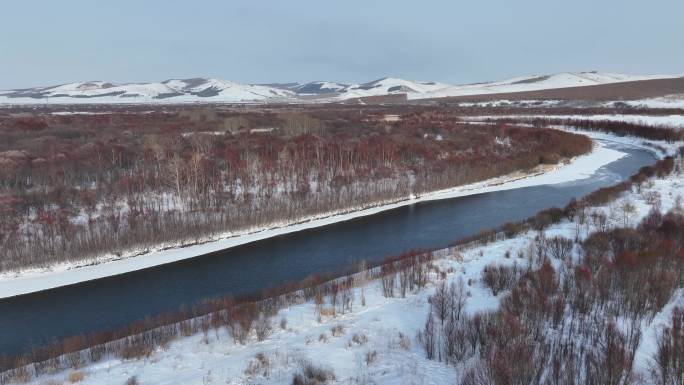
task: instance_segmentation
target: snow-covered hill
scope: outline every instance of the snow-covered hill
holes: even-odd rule
[[[302,83],[251,85],[211,78],[174,79],[156,83],[132,83],[120,85],[99,81],[72,83],[56,86],[0,91],[0,104],[32,104],[55,103],[59,104],[102,103],[178,103],[201,102],[278,102],[337,101],[372,96],[395,94],[406,94],[409,99],[418,99],[470,95],[491,94],[597,85],[642,80],[679,77],[683,75],[632,75],[612,73],[588,72],[567,72],[551,75],[538,75],[518,77],[502,81],[461,85],[452,85],[436,82],[420,82],[388,77],[370,82],[350,85],[341,83],[321,81]]]
[[[538,75],[518,77],[502,81],[479,83],[464,85],[450,85],[442,83],[428,82],[415,82],[401,79],[387,78],[368,83],[350,86],[340,93],[339,98],[344,99],[406,92],[408,99],[418,99],[469,95],[490,94],[515,92],[597,85],[642,80],[679,77],[682,75],[634,75],[611,73],[589,72],[567,72],[550,75]]]
[[[278,100],[290,99],[295,96],[294,92],[280,88],[257,85],[245,85],[219,79],[207,78],[194,78],[192,79],[172,79],[157,83],[133,83],[117,85],[110,83],[98,81],[72,83],[56,86],[5,91],[0,93],[0,103],[15,103],[19,104],[44,103],[144,103],[167,102],[236,102]]]
[[[434,82],[419,82],[396,78],[385,78],[366,83],[350,85],[341,91],[339,98],[344,99],[391,94],[405,93],[411,98],[416,98],[422,95],[430,95],[443,89],[451,87],[447,84]]]
[[[349,86],[341,83],[334,82],[316,81],[317,82],[303,83],[304,84],[297,83],[289,89],[300,95],[322,95],[342,92]]]

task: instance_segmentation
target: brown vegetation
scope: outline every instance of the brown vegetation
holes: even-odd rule
[[[86,362],[96,362],[108,353],[132,358],[143,356],[157,347],[166,345],[169,341],[178,336],[204,332],[206,336],[209,327],[218,328],[225,326],[237,343],[243,343],[245,337],[259,322],[275,313],[280,307],[303,301],[323,300],[327,296],[340,306],[339,311],[344,312],[351,303],[343,298],[344,289],[369,278],[382,279],[384,295],[389,296],[426,286],[427,280],[426,264],[433,256],[433,252],[415,252],[393,258],[380,266],[363,273],[329,281],[334,275],[320,275],[263,292],[258,295],[235,300],[228,298],[203,303],[189,310],[159,316],[135,323],[121,330],[98,333],[90,336],[78,336],[60,341],[50,346],[38,349],[23,357],[0,358],[0,370],[19,368],[0,373],[0,383],[9,379],[29,379],[36,375],[67,367],[78,367]],[[654,175],[664,175],[672,171],[674,163],[672,158],[666,158],[652,166],[643,168],[628,181],[611,188],[602,189],[578,201],[572,201],[563,209],[554,208],[544,211],[525,221],[507,224],[498,229],[484,232],[472,238],[459,241],[457,245],[464,245],[470,242],[486,242],[511,236],[529,229],[543,229],[548,224],[579,215],[586,206],[611,200],[633,186],[637,186]],[[448,318],[463,319],[457,309],[462,308],[464,299],[458,295],[462,288],[443,287],[442,293],[446,303],[453,304],[450,311],[440,311],[445,322]],[[674,233],[678,225],[670,219],[664,221],[654,216],[643,221],[642,225],[657,233],[663,227]],[[555,273],[542,266],[536,282],[553,293]],[[549,242],[547,254],[560,259],[567,253],[565,241],[558,239],[559,245]],[[620,253],[615,261],[621,262],[634,260],[629,254]],[[578,276],[590,276],[592,272],[580,267],[577,271]],[[476,316],[473,321],[480,326],[483,316]],[[454,338],[459,338],[458,330],[454,329]],[[523,274],[521,279],[529,279],[529,274]],[[584,247],[591,247],[593,238]],[[556,309],[563,303],[555,301]],[[271,330],[269,324],[264,330]],[[516,348],[527,349],[523,345]]]
[[[442,307],[443,289],[439,288],[431,300],[432,305],[424,328],[418,334],[427,358],[441,360],[466,370],[460,382],[465,385],[504,384],[544,384],[555,385],[578,384],[631,384],[636,382],[633,371],[635,352],[641,340],[641,327],[652,320],[684,282],[684,217],[681,213],[671,212],[664,215],[653,214],[641,223],[638,230],[623,228],[595,232],[579,246],[582,250],[579,257],[552,264],[543,248],[536,248],[529,268],[522,272],[508,290],[498,310],[455,318],[453,301],[446,301]],[[653,384],[680,384],[684,374],[684,355],[682,351],[682,310],[676,309],[672,316],[672,326],[661,332],[654,361]],[[487,284],[487,272],[483,278]]]
[[[408,114],[399,122],[386,123],[374,113],[352,112],[344,108],[306,112],[282,109],[246,112],[188,108],[170,112],[113,113],[89,115],[50,115],[18,114],[0,119],[0,271],[71,261],[80,261],[109,254],[140,253],[161,245],[191,244],[229,232],[239,232],[283,222],[293,223],[309,217],[404,199],[409,196],[490,178],[587,152],[591,143],[584,137],[541,128],[524,128],[503,124],[492,128],[461,123],[455,115],[434,109]]]
[[[604,132],[615,134],[619,136],[630,136],[643,138],[660,141],[672,142],[684,140],[684,131],[676,128],[618,121],[606,120],[569,119],[548,117],[549,118],[515,118],[495,119],[496,122],[513,124],[522,122],[540,127],[546,127],[552,125],[558,125],[576,128],[580,128],[584,130]]]

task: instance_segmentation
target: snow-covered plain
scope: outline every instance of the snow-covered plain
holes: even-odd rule
[[[518,173],[488,180],[473,184],[435,192],[394,202],[383,202],[370,207],[361,208],[342,213],[331,213],[300,223],[279,223],[265,229],[260,229],[244,234],[226,234],[214,239],[207,239],[205,243],[182,247],[175,245],[163,245],[154,250],[136,250],[125,253],[121,256],[107,255],[81,263],[68,263],[51,266],[47,268],[0,273],[0,299],[116,275],[183,260],[216,251],[272,237],[360,217],[423,201],[452,198],[488,192],[507,190],[531,186],[560,183],[588,178],[601,167],[623,157],[625,153],[609,148],[601,142],[596,142],[591,153],[576,158],[567,164],[535,170],[531,173]],[[612,136],[599,133],[580,132],[590,137],[605,140]],[[636,144],[633,138],[615,138],[623,143]]]
[[[491,263],[524,265],[527,259],[516,257],[528,252],[537,232],[530,231],[516,237],[483,245],[472,245],[459,250],[448,249],[434,261],[430,282],[425,290],[407,294],[406,298],[384,298],[379,281],[372,281],[363,288],[355,288],[352,311],[335,316],[325,315],[318,321],[313,303],[295,305],[282,310],[272,319],[274,332],[260,343],[253,334],[245,345],[235,344],[225,329],[178,339],[152,353],[149,357],[137,360],[107,359],[80,369],[83,384],[122,384],[134,375],[140,383],[167,384],[291,384],[293,374],[301,370],[302,363],[308,362],[331,371],[335,376],[333,383],[392,385],[397,384],[435,384],[458,383],[461,373],[458,368],[428,359],[415,337],[418,329],[422,328],[429,308],[428,299],[440,281],[453,282],[460,279],[467,283],[468,298],[465,309],[467,313],[496,308],[505,292],[495,296],[480,281],[482,269]],[[662,211],[667,211],[676,206],[677,197],[684,194],[684,181],[680,175],[673,175],[663,179],[657,179],[646,185],[641,193],[628,192],[616,201],[594,209],[609,213],[626,201],[633,203],[636,210],[629,223],[636,224],[653,207],[644,198],[649,191],[660,193]],[[651,337],[667,323],[673,307],[684,305],[684,292],[680,289],[653,320],[642,325],[643,341],[638,347],[635,362],[635,370],[646,378],[654,348]],[[574,238],[577,226],[570,222],[563,222],[544,230],[548,237],[559,235]],[[70,372],[66,371],[35,380],[36,385],[50,380],[62,382]],[[607,215],[613,226],[623,226],[622,220]],[[361,304],[362,289],[366,305]]]
[[[615,102],[605,103],[609,106],[617,103],[625,103],[632,106],[636,107],[659,108],[684,108],[684,94],[673,94],[660,97],[643,99],[639,100],[619,102]]]

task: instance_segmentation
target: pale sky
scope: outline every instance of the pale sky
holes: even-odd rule
[[[389,76],[418,80],[433,80],[456,84],[503,79],[513,76],[591,70],[640,74],[659,74],[684,73],[684,0],[631,1],[595,0],[562,1],[548,0],[431,1],[313,0],[274,1],[78,0],[18,0],[3,2],[0,14],[0,89],[60,84],[73,81],[102,80],[117,82],[159,81],[170,78],[215,77],[247,83],[323,81],[361,82]]]

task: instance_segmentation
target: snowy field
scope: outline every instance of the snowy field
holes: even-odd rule
[[[684,94],[674,94],[661,97],[644,99],[640,100],[622,102],[635,107],[660,108],[684,108]],[[613,103],[607,103],[610,105]]]
[[[35,384],[61,383],[69,376],[83,377],[81,384],[123,384],[133,377],[142,384],[291,384],[293,375],[309,364],[322,368],[335,376],[329,383],[344,384],[419,384],[423,385],[457,383],[460,376],[458,368],[427,359],[416,337],[417,331],[423,327],[429,306],[427,300],[441,282],[465,281],[468,294],[465,311],[470,314],[483,310],[495,309],[506,292],[494,296],[480,281],[482,269],[490,263],[524,265],[527,259],[518,257],[529,251],[537,231],[531,231],[514,238],[452,252],[432,262],[430,283],[424,290],[408,294],[405,298],[384,298],[380,282],[372,281],[362,288],[355,288],[352,310],[344,314],[322,316],[318,321],[313,303],[307,303],[282,310],[272,319],[273,333],[260,343],[253,334],[245,345],[235,344],[224,328],[176,340],[146,358],[134,360],[111,358],[81,369],[77,373],[66,371],[36,380]],[[630,201],[636,208],[628,223],[633,225],[646,215],[652,207],[644,197],[655,191],[660,195],[660,208],[664,212],[673,208],[684,193],[684,181],[681,175],[672,175],[664,179],[658,179],[647,183],[642,192],[630,192],[606,206],[594,208],[605,213],[613,226],[622,226],[624,219],[610,215],[624,202]],[[655,346],[647,341],[666,323],[674,306],[684,306],[684,292],[680,289],[654,319],[642,327],[643,342],[637,349],[635,369],[642,374],[652,363],[651,359]],[[564,222],[547,228],[546,236],[585,237],[590,229],[578,231],[576,222]],[[366,303],[361,305],[362,295]]]
[[[598,85],[633,81],[680,77],[682,75],[636,75],[601,72],[566,72],[556,74],[540,76],[523,76],[502,81],[467,85],[447,86],[436,89],[428,93],[408,94],[409,99],[413,99],[460,96],[504,93],[534,91],[552,89]]]
[[[294,232],[360,217],[423,201],[453,198],[487,192],[507,190],[531,186],[561,183],[588,178],[601,167],[623,157],[624,153],[609,148],[601,142],[596,142],[593,151],[586,155],[578,157],[567,164],[537,170],[528,174],[518,173],[473,184],[436,192],[396,202],[389,202],[344,213],[333,213],[296,224],[274,224],[271,228],[258,230],[245,234],[227,234],[217,239],[207,239],[204,243],[180,248],[167,245],[143,254],[139,250],[126,253],[121,257],[109,255],[79,264],[62,264],[43,269],[34,269],[0,274],[0,298],[4,298],[72,284],[120,274],[169,263],[283,234]],[[645,142],[640,139],[613,136],[607,134],[588,132],[579,132],[592,138],[612,141],[640,146]]]

